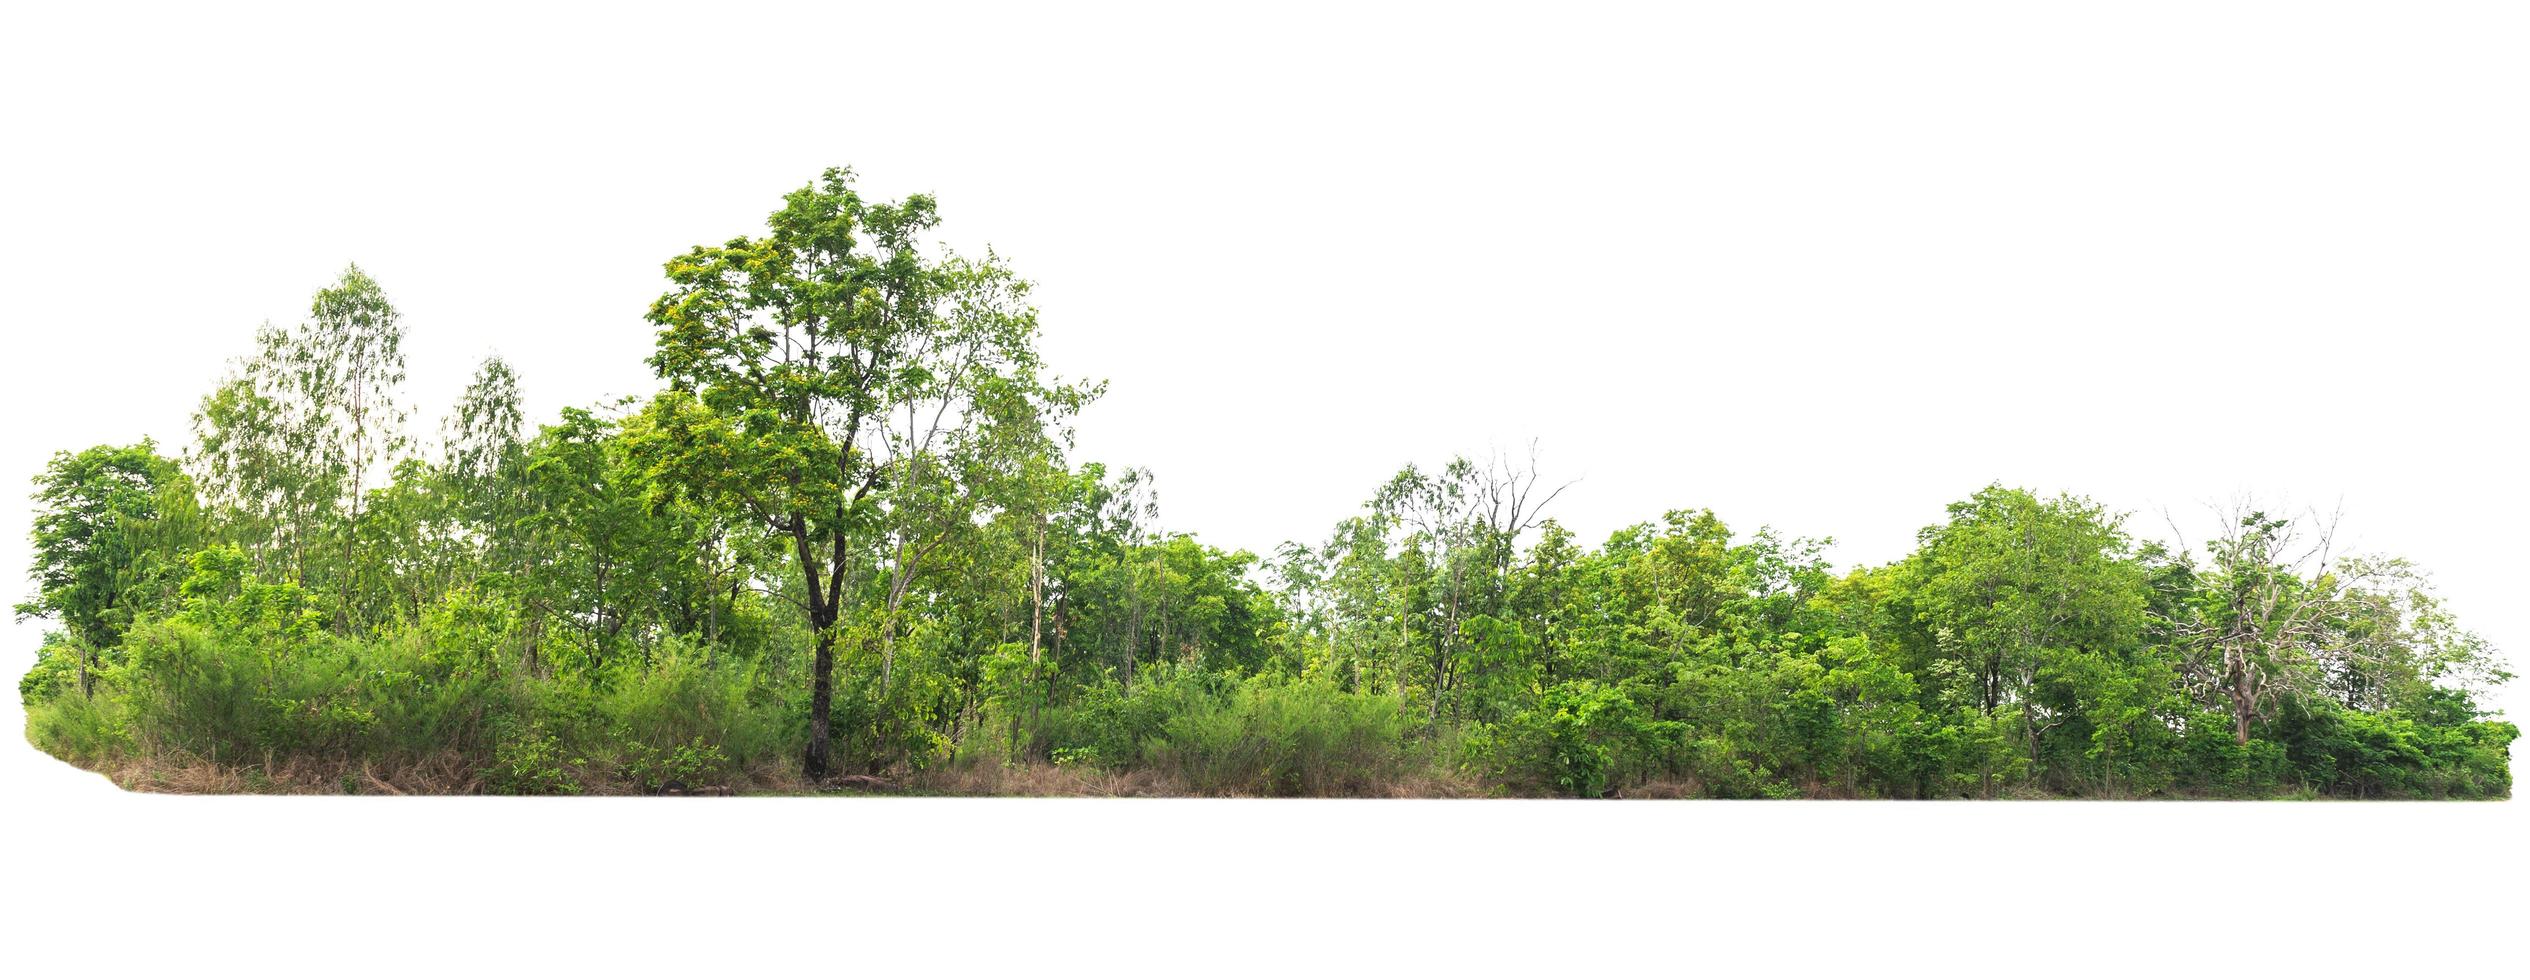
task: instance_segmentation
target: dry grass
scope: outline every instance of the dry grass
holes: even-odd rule
[[[487,792],[479,761],[455,752],[396,758],[282,756],[241,763],[163,750],[156,753],[64,761],[102,774],[124,789],[137,792],[201,795],[348,795],[415,796],[479,795]],[[971,755],[951,763],[883,778],[860,777],[818,785],[808,784],[788,761],[758,763],[724,784],[687,787],[684,795],[909,795],[1068,798],[1137,798],[1244,797],[1252,793],[1200,792],[1159,769],[1119,770],[1036,761],[1008,762],[996,756]],[[1497,795],[1467,773],[1420,767],[1404,774],[1362,785],[1345,795],[1360,798],[1419,799],[1475,798]],[[584,795],[643,795],[653,791],[598,766],[572,767],[569,774]]]
[[[1037,797],[1163,797],[1188,795],[1152,771],[1114,773],[1088,766],[1061,766],[1045,763],[1006,765],[996,761],[975,761],[933,768],[913,775],[902,784],[912,792],[939,795]]]
[[[482,778],[462,757],[450,754],[402,760],[274,759],[247,765],[219,763],[195,757],[126,757],[86,766],[129,791],[197,795],[368,795],[391,796],[478,795],[485,791]],[[929,769],[892,780],[870,780],[814,786],[800,779],[797,770],[764,764],[725,786],[693,787],[690,795],[756,794],[795,795],[823,794],[1067,798],[1178,798],[1238,795],[1196,793],[1161,772],[1146,769],[1111,771],[1095,767],[979,760]],[[1492,795],[1475,780],[1456,774],[1422,773],[1369,787],[1355,797],[1402,799],[1478,798]],[[644,795],[648,789],[594,771],[573,773],[584,795]]]
[[[1676,800],[1703,798],[1704,794],[1702,783],[1694,779],[1678,780],[1655,779],[1621,789],[1611,795],[1623,799]]]
[[[1112,771],[1090,766],[1064,766],[1041,762],[1006,764],[998,760],[982,759],[939,767],[913,775],[902,784],[909,792],[948,796],[1146,798],[1233,797],[1243,794],[1199,793],[1160,771],[1145,769]],[[1472,779],[1459,774],[1419,773],[1371,786],[1367,791],[1348,795],[1358,798],[1424,799],[1487,797],[1486,789]]]
[[[1494,790],[1464,772],[1425,772],[1412,774],[1382,785],[1376,796],[1394,799],[1454,799],[1485,798],[1498,795]]]
[[[108,760],[70,761],[105,776],[128,791],[193,795],[313,795],[456,796],[485,794],[485,785],[476,763],[454,752],[411,758],[378,760],[273,758],[250,764],[223,763],[186,755],[124,756]],[[697,796],[711,790],[732,793],[803,793],[811,791],[793,769],[761,764],[724,786],[696,787]],[[644,795],[650,789],[593,768],[573,773],[584,795]]]
[[[452,754],[401,760],[269,759],[253,764],[228,764],[187,756],[122,757],[102,765],[89,766],[129,791],[182,794],[331,795],[360,794],[391,795],[467,795],[481,792],[481,779],[471,766]]]

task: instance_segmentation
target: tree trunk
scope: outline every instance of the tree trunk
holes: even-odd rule
[[[1129,696],[1137,669],[1137,654],[1141,639],[1142,611],[1139,607],[1138,600],[1130,619],[1124,651],[1123,689]]]
[[[1137,569],[1136,573],[1127,578],[1127,590],[1130,613],[1127,621],[1126,638],[1123,648],[1124,659],[1123,690],[1130,695],[1137,667],[1137,656],[1142,637],[1145,609],[1142,596],[1141,579]]]
[[[2255,692],[2249,666],[2244,656],[2231,657],[2232,672],[2231,683],[2226,692],[2231,700],[2234,719],[2236,744],[2244,747],[2250,742],[2250,725],[2255,715]]]
[[[833,696],[833,633],[830,624],[819,624],[817,645],[814,659],[810,711],[810,736],[803,767],[804,776],[812,783],[823,780],[830,772],[831,710]]]
[[[881,647],[882,672],[879,693],[883,701],[892,690],[892,674],[894,631],[896,626],[896,615],[895,602],[891,600],[890,607],[882,624],[880,641]]]
[[[1433,662],[1432,687],[1428,718],[1429,723],[1437,725],[1445,679],[1446,654],[1436,650]]]
[[[716,582],[714,582],[714,594],[704,605],[707,667],[717,667],[717,650],[720,641],[719,632],[720,605],[718,601]]]
[[[1044,530],[1040,527],[1032,549],[1030,572],[1031,618],[1031,632],[1029,649],[1031,663],[1040,659],[1043,616],[1044,566],[1043,552],[1044,542]]]

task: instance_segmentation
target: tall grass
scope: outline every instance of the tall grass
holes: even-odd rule
[[[1411,725],[1400,701],[1390,696],[1345,692],[1326,682],[1287,680],[1271,674],[1245,679],[1219,699],[1200,703],[1167,719],[1159,736],[1144,749],[1150,763],[1197,793],[1272,796],[1336,796],[1375,795],[1403,779],[1418,760],[1406,741]]]
[[[986,721],[959,754],[967,766],[1026,767],[1032,757],[1070,768],[1137,777],[1157,785],[1132,787],[1185,795],[1289,796],[1456,795],[1455,748],[1424,734],[1413,712],[1392,695],[1344,691],[1332,683],[1267,674],[1238,679],[1191,669],[1164,667],[1149,670],[1129,692],[1113,683],[1084,692],[1067,705],[1043,711],[1013,757],[1007,742],[1008,719]],[[944,785],[1000,787],[1003,780],[950,780]]]
[[[763,690],[746,667],[715,668],[674,642],[649,666],[633,663],[596,677],[547,678],[529,674],[489,653],[452,655],[446,633],[415,627],[363,640],[316,633],[297,638],[218,630],[180,618],[136,626],[90,697],[71,687],[28,702],[28,740],[74,764],[107,770],[124,761],[149,760],[169,770],[198,765],[253,772],[248,788],[267,788],[282,775],[322,788],[372,785],[393,791],[566,793],[651,791],[666,783],[788,782],[795,742],[785,703]]]

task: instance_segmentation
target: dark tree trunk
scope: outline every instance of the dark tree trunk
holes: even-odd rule
[[[839,620],[842,541],[839,536],[835,544],[838,563],[829,581],[820,582],[819,567],[805,518],[795,513],[788,521],[804,583],[809,621],[818,638],[812,668],[812,687],[810,707],[810,737],[803,764],[803,775],[811,784],[824,780],[831,771],[831,713],[833,690],[835,627]]]
[[[830,623],[818,626],[819,636],[814,659],[810,708],[810,735],[803,768],[804,776],[812,783],[823,780],[830,772],[831,732],[831,709],[833,697],[833,637]]]

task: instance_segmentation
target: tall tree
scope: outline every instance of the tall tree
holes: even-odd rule
[[[2037,697],[2038,680],[2052,659],[2065,651],[2123,650],[2141,642],[2145,625],[2146,574],[2117,515],[2088,500],[2068,495],[2046,500],[2028,492],[1994,485],[1949,508],[1949,520],[1919,533],[1919,551],[1906,562],[1917,621],[1940,656],[1932,672],[1966,682],[1966,701],[1989,718],[2006,706],[2017,706],[2023,735],[2034,755],[2041,737],[2065,719],[2064,708]]]
[[[643,447],[662,486],[727,505],[788,542],[798,605],[815,635],[804,771],[813,780],[830,774],[836,645],[852,605],[869,601],[852,579],[920,567],[944,522],[940,512],[969,500],[952,483],[964,471],[946,457],[974,446],[994,414],[983,407],[1018,397],[1058,403],[1038,378],[1035,317],[1024,305],[1024,286],[998,262],[927,258],[922,245],[938,220],[933,198],[919,194],[891,204],[864,200],[846,169],[833,169],[789,195],[769,220],[769,234],[691,250],[665,266],[672,288],[653,305],[648,318],[661,329],[651,365],[671,388],[652,402]]]
[[[402,320],[377,282],[356,265],[350,265],[335,284],[317,293],[311,307],[311,319],[289,350],[288,366],[295,372],[310,410],[315,413],[324,436],[319,445],[328,464],[348,484],[346,504],[350,523],[358,523],[369,483],[387,461],[407,447],[404,432],[405,411],[397,399],[397,389],[405,379]]]
[[[276,566],[300,582],[309,578],[313,546],[328,538],[339,540],[347,564],[370,479],[380,474],[404,448],[404,412],[396,397],[405,375],[401,318],[375,280],[354,264],[312,300],[309,320],[288,331],[267,324],[258,333],[258,347],[204,403],[194,418],[198,444],[192,459],[205,492],[219,510],[235,515],[246,546],[270,569]]]
[[[83,691],[93,690],[93,669],[100,653],[117,645],[137,614],[151,606],[153,591],[169,591],[182,576],[182,557],[190,542],[170,536],[187,532],[192,504],[192,492],[174,463],[158,455],[150,442],[129,446],[100,446],[78,453],[58,452],[36,480],[38,510],[32,526],[33,561],[29,572],[39,588],[36,597],[15,607],[20,618],[49,615],[59,619],[81,652],[80,683]]]
[[[499,494],[498,488],[510,468],[516,464],[523,441],[524,421],[518,375],[506,361],[496,356],[484,359],[442,428],[443,470],[461,497],[481,505]]]
[[[2414,565],[2402,560],[2335,553],[2336,517],[2276,517],[2244,501],[2227,513],[2223,531],[2207,543],[2207,568],[2197,577],[2198,591],[2176,622],[2192,687],[2229,709],[2237,744],[2247,745],[2255,724],[2272,719],[2284,701],[2325,693],[2356,710],[2386,710],[2417,702],[2438,685],[2466,695],[2500,683],[2508,677],[2492,647],[2476,635],[2457,629]]]

